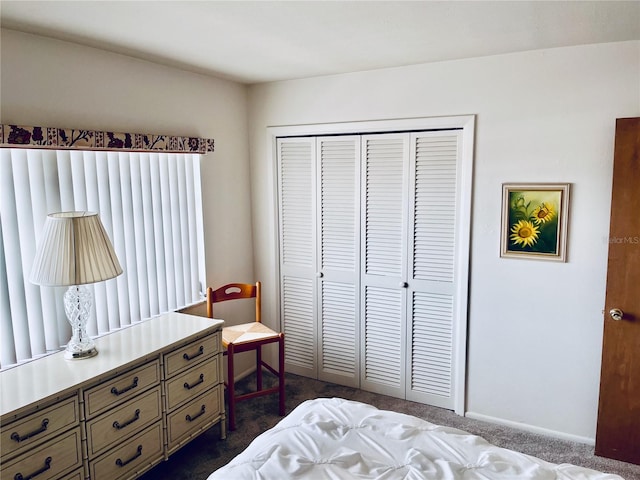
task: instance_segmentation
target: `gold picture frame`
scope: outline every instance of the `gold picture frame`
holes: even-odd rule
[[[501,256],[506,257],[566,262],[566,254],[570,183],[503,183],[502,188]]]

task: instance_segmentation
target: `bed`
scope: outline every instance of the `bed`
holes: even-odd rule
[[[586,480],[625,480],[620,477],[568,464],[554,464],[520,453],[492,445],[480,437],[449,427],[438,426],[418,418],[396,412],[380,410],[367,404],[335,398],[322,398],[305,401],[271,429],[261,434],[241,453],[228,464],[210,475],[208,480],[270,479],[276,480],[297,479],[404,479],[408,480],[419,479],[455,480],[460,479],[505,480],[544,480],[563,479]]]

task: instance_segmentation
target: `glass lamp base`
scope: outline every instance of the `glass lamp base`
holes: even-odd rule
[[[88,350],[82,351],[72,351],[68,349],[65,350],[64,357],[67,360],[79,360],[92,357],[98,354],[96,347],[92,347]]]
[[[67,291],[64,296],[65,311],[69,322],[72,328],[72,337],[66,347],[64,358],[70,360],[79,360],[89,358],[95,356],[98,352],[93,341],[87,333],[87,324],[91,308],[92,300],[91,294],[85,286],[71,286]]]

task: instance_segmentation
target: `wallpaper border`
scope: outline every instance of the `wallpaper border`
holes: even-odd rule
[[[48,127],[1,124],[0,129],[0,147],[19,147],[57,149],[114,150],[139,151],[158,151],[178,153],[198,153],[203,154],[214,151],[214,139],[151,134],[129,133]]]

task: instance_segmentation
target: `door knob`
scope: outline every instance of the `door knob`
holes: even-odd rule
[[[320,278],[324,278],[322,277],[324,276],[322,272],[317,272],[316,275],[316,277]]]
[[[399,284],[400,288],[408,288],[408,283],[406,282],[400,282]]]
[[[610,317],[614,320],[618,321],[622,320],[624,316],[624,312],[620,309],[616,308],[614,308],[609,311]]]

